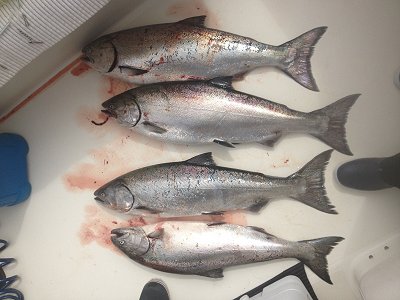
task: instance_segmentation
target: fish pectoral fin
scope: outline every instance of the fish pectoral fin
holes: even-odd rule
[[[251,212],[259,212],[266,204],[267,206],[268,200],[265,201],[256,203],[245,209]]]
[[[206,15],[200,15],[202,16],[198,16],[187,18],[177,22],[177,23],[181,23],[185,24],[192,25],[200,27],[205,27],[204,22],[205,24]]]
[[[233,144],[226,141],[221,140],[217,139],[214,139],[213,142],[223,146],[231,148],[235,148],[235,146]]]
[[[210,270],[200,274],[198,275],[203,276],[211,278],[222,278],[224,277],[223,273],[223,269],[213,269],[215,270]]]
[[[264,234],[267,235],[267,238],[275,238],[275,236],[266,232],[264,228],[259,227],[255,226],[245,226],[250,229]]]
[[[221,87],[225,89],[233,89],[232,83],[233,77],[229,76],[225,77],[222,77],[214,78],[208,81],[213,85]]]
[[[164,233],[164,229],[162,228],[158,229],[156,229],[156,230],[148,234],[147,237],[151,238],[155,238],[158,239],[162,238],[162,237]]]
[[[211,151],[206,153],[204,153],[191,158],[190,159],[185,161],[187,163],[197,165],[216,166],[216,165],[213,159]]]
[[[205,215],[222,215],[225,213],[222,211],[215,211],[213,212],[203,212],[200,214]]]
[[[144,206],[141,205],[141,206],[134,207],[134,209],[143,210],[145,210],[151,214],[157,214],[161,212],[161,211],[154,209]]]
[[[120,73],[121,73],[128,76],[135,76],[144,74],[148,72],[148,70],[145,70],[132,67],[128,66],[119,66]]]
[[[226,224],[226,222],[214,222],[210,223],[207,223],[207,226],[217,226]]]
[[[145,128],[151,132],[159,134],[162,134],[168,131],[164,128],[152,122],[148,121],[145,121],[141,124],[146,127]]]
[[[260,144],[265,145],[269,147],[273,147],[276,142],[282,137],[282,132],[276,132],[266,137],[267,138],[263,141],[259,142]]]

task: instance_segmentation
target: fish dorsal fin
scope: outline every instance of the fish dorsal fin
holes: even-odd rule
[[[248,226],[246,227],[253,230],[264,234],[267,235],[268,238],[271,238],[276,237],[274,235],[270,234],[269,233],[265,231],[265,229],[260,227],[254,226]]]
[[[158,229],[156,229],[156,230],[152,232],[147,235],[150,238],[154,238],[158,239],[162,238],[162,237],[164,233],[164,229],[162,228]]]
[[[228,76],[226,77],[222,77],[214,78],[208,81],[212,84],[225,89],[233,89],[232,82],[233,77]]]
[[[186,160],[186,163],[198,165],[215,166],[217,166],[216,165],[213,159],[211,151],[206,153],[204,153],[191,158],[188,160]]]
[[[197,16],[184,19],[178,22],[179,23],[180,23],[197,26],[200,27],[205,27],[204,25],[206,17],[206,15],[200,15],[202,16]]]

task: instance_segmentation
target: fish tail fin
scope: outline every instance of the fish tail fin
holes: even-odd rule
[[[286,55],[279,65],[280,68],[297,82],[308,89],[315,91],[319,91],[312,74],[310,61],[315,45],[328,28],[326,27],[319,27],[311,30],[290,41],[278,46],[282,49]]]
[[[329,237],[325,237],[317,239],[310,240],[300,241],[300,243],[305,243],[312,247],[311,251],[307,251],[302,258],[299,258],[302,262],[306,264],[315,274],[327,283],[332,284],[328,271],[327,255],[329,255],[332,249],[341,241],[345,239],[342,237],[333,236]]]
[[[311,115],[328,116],[328,121],[327,128],[325,128],[323,132],[317,133],[313,133],[311,134],[324,142],[336,150],[344,154],[349,155],[353,155],[348,146],[346,139],[346,133],[345,126],[347,119],[348,114],[350,109],[361,94],[354,94],[345,97],[321,109],[314,111],[310,113]]]
[[[288,177],[290,178],[297,179],[304,179],[305,183],[305,189],[300,193],[291,197],[297,200],[318,210],[331,214],[338,214],[330,202],[326,194],[324,183],[325,182],[324,175],[325,170],[331,156],[332,149],[321,153],[314,158],[309,162],[301,169],[297,172]]]

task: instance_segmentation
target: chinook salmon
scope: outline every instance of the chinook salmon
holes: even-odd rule
[[[108,34],[95,40],[83,48],[83,54],[82,59],[98,71],[140,84],[145,84],[164,81],[177,81],[199,79],[210,79],[225,76],[241,75],[255,68],[269,66],[277,67],[303,86],[311,90],[319,91],[311,72],[310,59],[313,53],[314,46],[328,27],[321,27],[313,29],[290,41],[279,46],[268,45],[249,38],[205,27],[204,23],[206,16],[197,16],[174,23],[159,24],[135,28]]]
[[[304,133],[316,137],[341,153],[351,155],[345,136],[345,125],[349,110],[360,94],[347,96],[324,108],[307,113],[296,111],[285,106],[265,99],[240,92],[233,89],[230,77],[212,79],[208,81],[169,82],[148,85],[135,88],[113,97],[102,104],[104,108],[103,112],[114,118],[123,126],[130,127],[142,134],[173,143],[194,144],[214,142],[232,148],[235,144],[257,142],[271,147],[284,135],[292,133]]]
[[[326,257],[331,251],[343,238],[334,236],[296,242],[282,239],[268,233],[262,228],[219,223],[179,222],[170,221],[141,227],[119,228],[111,231],[111,239],[114,245],[136,262],[161,271],[173,273],[198,275],[214,278],[223,278],[223,268],[230,266],[246,264],[284,258],[295,258],[303,262],[318,276],[326,282],[332,284],[328,271]]]
[[[214,162],[211,153],[202,154],[185,161],[161,164],[147,167],[130,172],[115,179],[95,191],[95,200],[106,207],[123,212],[129,212],[134,214],[157,213],[178,216],[182,215],[221,214],[226,211],[242,209],[254,212],[258,212],[272,199],[287,197],[297,200],[318,210],[332,214],[337,214],[326,195],[324,184],[324,171],[333,150],[328,150],[317,156],[297,172],[285,178],[268,176],[264,174],[217,166]]]

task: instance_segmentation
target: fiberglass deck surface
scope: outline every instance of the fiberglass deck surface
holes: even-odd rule
[[[173,300],[231,299],[264,282],[296,263],[295,258],[227,268],[223,280],[163,273],[139,265],[117,251],[110,243],[109,230],[122,225],[139,224],[140,219],[117,214],[98,206],[93,199],[93,191],[107,181],[127,171],[157,163],[187,159],[197,154],[212,151],[217,164],[279,176],[290,175],[328,147],[317,139],[304,135],[286,136],[273,149],[258,145],[247,145],[229,149],[218,145],[198,146],[174,145],[158,142],[121,128],[111,120],[103,126],[94,126],[90,120],[101,121],[100,104],[109,97],[129,88],[128,84],[104,77],[92,70],[74,70],[56,81],[23,108],[1,125],[1,132],[14,132],[23,135],[29,143],[29,174],[33,189],[30,199],[21,205],[0,209],[0,238],[8,240],[11,246],[0,255],[18,258],[18,263],[7,269],[7,274],[19,274],[22,279],[17,286],[29,300],[60,299],[137,299],[144,284],[152,278],[161,278],[166,282]],[[255,70],[233,85],[236,89],[281,103],[299,111],[310,111],[321,108],[344,96],[355,93],[362,94],[350,112],[347,126],[347,136],[353,157],[334,152],[326,171],[326,190],[339,215],[325,214],[293,200],[285,199],[273,201],[258,214],[236,213],[222,217],[225,221],[262,227],[272,234],[291,240],[301,240],[333,235],[342,236],[346,239],[336,247],[328,257],[332,286],[320,280],[307,268],[307,273],[320,299],[360,299],[354,273],[354,259],[374,248],[397,236],[400,230],[400,193],[394,189],[376,192],[360,192],[341,187],[336,180],[335,171],[340,164],[355,158],[393,155],[400,150],[399,128],[400,92],[392,82],[393,74],[400,64],[400,41],[398,37],[400,5],[398,1],[231,1],[139,1],[127,16],[109,30],[116,30],[143,25],[175,21],[195,15],[207,14],[207,26],[251,37],[270,44],[281,44],[315,27],[326,25],[328,30],[316,46],[312,62],[313,74],[320,89],[319,93],[305,89],[281,72],[274,69]],[[393,255],[394,248],[390,244],[384,255]],[[367,259],[362,264],[372,262]]]

